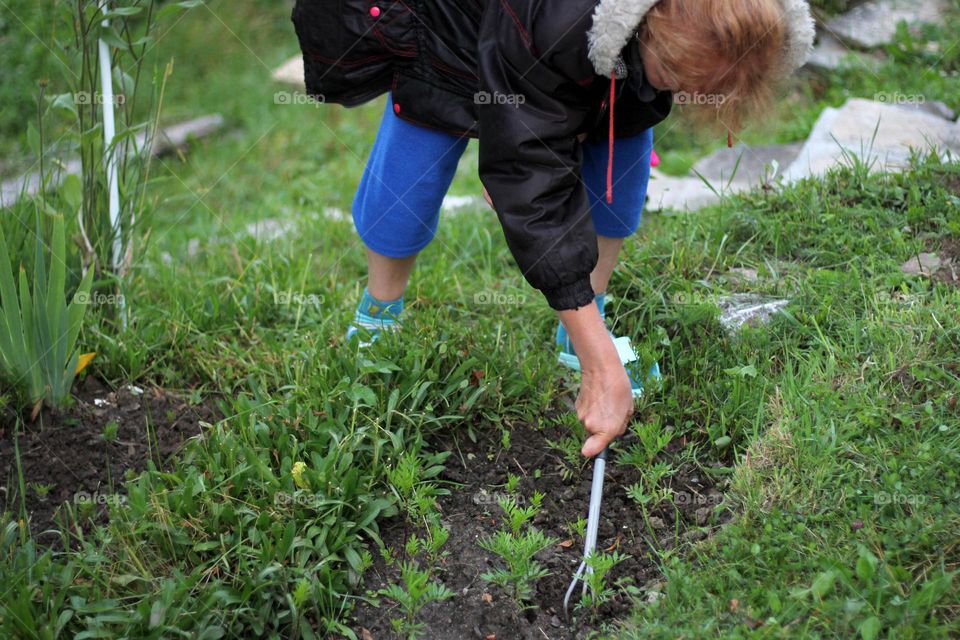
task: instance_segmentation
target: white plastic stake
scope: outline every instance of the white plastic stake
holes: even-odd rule
[[[109,221],[114,234],[112,246],[112,268],[115,274],[119,274],[123,259],[123,248],[118,179],[118,167],[117,148],[105,155],[109,196]],[[116,134],[115,129],[114,98],[109,45],[102,39],[98,39],[104,128],[105,151],[111,149]],[[127,322],[124,296],[117,297],[122,326],[125,330]],[[108,3],[106,0],[101,7],[105,16],[108,11]],[[105,18],[101,23],[104,28],[109,27],[109,20]]]

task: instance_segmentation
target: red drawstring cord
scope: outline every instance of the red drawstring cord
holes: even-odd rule
[[[614,150],[614,110],[616,73],[615,69],[611,74],[609,108],[609,149],[607,173],[606,196],[606,202],[611,205],[613,201],[613,172]]]

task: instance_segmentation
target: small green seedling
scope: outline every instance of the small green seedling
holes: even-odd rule
[[[40,501],[45,501],[50,491],[54,488],[54,484],[29,483],[29,485]]]
[[[508,473],[507,480],[504,486],[504,488],[508,493],[512,494],[516,494],[519,486],[520,477],[511,473]]]
[[[631,431],[639,438],[639,443],[634,444],[625,451],[619,454],[618,459],[620,463],[633,465],[643,472],[651,466],[655,457],[666,448],[673,437],[671,430],[661,428],[659,417],[652,422],[643,424],[639,423],[632,426]]]
[[[436,484],[428,481],[438,475],[444,468],[435,460],[426,460],[431,466],[425,467],[423,458],[414,452],[405,452],[400,458],[395,465],[387,470],[387,478],[391,488],[400,505],[406,512],[408,520],[413,523],[418,521],[434,510],[436,498],[449,492],[438,488]]]
[[[584,538],[587,524],[587,520],[579,516],[578,519],[572,523],[568,523],[567,527],[572,536],[582,539]]]
[[[119,426],[117,421],[110,421],[103,426],[102,437],[104,441],[111,442],[117,441]]]
[[[422,546],[426,553],[431,567],[439,566],[443,560],[450,553],[446,551],[442,551],[442,548],[446,543],[449,537],[450,531],[438,522],[432,522],[428,525],[427,532],[427,537]]]
[[[544,495],[536,491],[531,500],[531,507],[521,508],[513,497],[502,498],[498,501],[507,516],[506,520],[509,530],[501,530],[479,541],[480,547],[497,555],[504,561],[506,567],[481,574],[481,578],[504,588],[521,609],[529,608],[536,581],[548,575],[548,571],[534,559],[536,554],[557,542],[556,538],[547,536],[539,530],[528,525],[539,510]]]
[[[415,639],[424,629],[425,624],[416,622],[416,617],[425,606],[431,603],[446,600],[453,597],[454,593],[441,583],[430,580],[430,572],[421,569],[415,561],[406,561],[401,564],[401,581],[402,585],[392,584],[377,593],[396,602],[404,613],[404,617],[391,619],[391,624],[396,632],[411,640]]]
[[[668,486],[646,491],[642,482],[630,485],[626,489],[627,495],[639,505],[646,507],[654,508],[662,502],[669,499],[673,492]]]
[[[582,596],[578,608],[585,608],[590,610],[593,616],[597,615],[600,606],[609,601],[623,587],[619,583],[613,587],[608,584],[607,578],[611,570],[630,556],[615,551],[610,553],[596,552],[589,555],[585,560],[586,564],[592,571],[585,572],[584,579],[587,585],[587,590]]]

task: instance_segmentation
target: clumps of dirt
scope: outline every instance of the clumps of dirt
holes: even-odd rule
[[[586,517],[593,466],[588,463],[565,479],[563,454],[547,445],[568,435],[566,428],[519,426],[510,431],[510,448],[503,448],[500,432],[494,429],[478,430],[476,443],[464,435],[442,434],[432,445],[438,449],[452,451],[441,479],[462,485],[437,501],[443,525],[451,534],[444,548],[449,554],[434,573],[455,595],[452,599],[427,605],[417,619],[425,625],[420,637],[434,640],[582,638],[602,627],[627,620],[634,602],[622,593],[602,606],[595,618],[580,614],[569,626],[561,609],[566,589],[582,557],[583,540],[571,533],[569,524]],[[720,490],[728,481],[720,474],[712,474],[680,459],[678,453],[687,443],[686,438],[673,440],[655,459],[677,465],[674,472],[659,481],[674,491],[673,503],[666,501],[651,509],[645,519],[642,507],[627,494],[626,488],[641,481],[638,468],[617,462],[617,453],[611,452],[607,467],[597,548],[618,551],[631,556],[611,572],[610,583],[629,577],[637,598],[651,600],[663,594],[662,576],[655,562],[658,552],[709,537],[734,517]],[[535,490],[545,494],[541,511],[532,523],[546,534],[562,541],[537,556],[551,574],[538,582],[533,608],[521,613],[501,588],[486,583],[479,575],[498,566],[499,560],[478,546],[478,540],[502,528],[502,513],[494,498],[503,494],[508,472],[521,477],[517,494],[528,499]],[[389,620],[403,615],[390,600],[383,599],[378,608],[364,601],[355,609],[353,627],[358,637],[375,640],[396,637]],[[374,565],[366,577],[365,588],[372,593],[399,580],[399,571],[377,555]],[[405,540],[412,531],[398,518],[381,525],[382,540],[401,559]],[[620,441],[627,447],[639,441],[630,433]],[[709,470],[723,466],[715,461]]]
[[[952,238],[948,238],[943,243],[938,252],[938,256],[941,260],[941,267],[932,275],[933,281],[960,287],[960,239]],[[960,176],[957,177],[958,187],[958,192],[960,192]]]
[[[194,406],[181,396],[159,388],[139,389],[129,385],[113,391],[89,376],[75,391],[75,403],[61,412],[45,409],[31,422],[29,416],[18,416],[9,410],[0,414],[0,496],[5,511],[19,518],[24,507],[31,532],[39,544],[56,548],[62,545],[58,526],[63,522],[64,503],[71,503],[75,510],[90,514],[79,523],[85,531],[107,522],[109,503],[126,500],[123,483],[129,472],[135,474],[145,469],[150,458],[162,468],[186,440],[201,433],[201,422],[216,422],[221,416],[211,400]],[[23,470],[23,495],[18,473]]]
[[[947,173],[943,175],[943,185],[956,196],[960,197],[960,173]]]

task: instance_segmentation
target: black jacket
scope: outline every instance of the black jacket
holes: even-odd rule
[[[479,138],[480,176],[492,199],[510,249],[528,283],[542,291],[551,307],[559,310],[583,307],[594,298],[589,277],[597,262],[597,240],[580,171],[582,157],[578,135],[585,134],[590,141],[608,140],[611,79],[598,73],[590,51],[595,10],[604,0],[297,0],[292,17],[304,59],[307,92],[323,101],[355,106],[392,90],[395,112],[407,121],[459,135]],[[671,93],[655,91],[644,79],[636,43],[626,45],[616,67],[614,138],[636,135],[668,117],[672,101]],[[620,32],[612,40],[617,50],[625,37]]]

